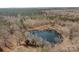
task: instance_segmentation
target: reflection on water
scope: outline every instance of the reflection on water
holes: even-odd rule
[[[42,39],[51,43],[54,42],[52,43],[56,43],[60,41],[61,36],[57,31],[53,30],[32,30],[31,32],[30,30],[30,35],[27,37],[30,37],[30,39],[34,38],[31,36],[34,36],[35,38],[35,36],[39,38],[43,38]]]

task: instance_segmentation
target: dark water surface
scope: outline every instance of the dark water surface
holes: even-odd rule
[[[60,39],[61,37],[59,33],[57,31],[53,30],[35,30],[31,31],[31,34],[36,35],[39,37],[40,37],[44,40],[51,42],[57,43]]]

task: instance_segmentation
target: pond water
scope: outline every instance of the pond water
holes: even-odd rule
[[[57,31],[53,30],[33,30],[29,32],[32,34],[30,35],[36,35],[37,37],[41,37],[42,39],[52,43],[52,42],[55,43],[59,42],[61,37],[61,36]]]

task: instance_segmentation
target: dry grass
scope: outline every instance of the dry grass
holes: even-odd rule
[[[60,11],[54,10],[48,10],[43,12],[47,14],[43,16],[47,18],[44,18],[41,20],[37,18],[35,19],[29,18],[31,17],[27,18],[26,16],[16,16],[18,17],[12,16],[0,16],[0,51],[43,51],[41,52],[45,51],[43,52],[50,51],[62,51],[60,52],[67,51],[65,52],[71,51],[69,52],[74,51],[79,51],[79,13],[78,13],[79,11],[75,10],[77,11],[67,11],[63,10],[65,11],[59,10]],[[37,37],[33,37],[35,36],[28,38],[26,32],[28,32],[29,29],[47,29],[47,28],[56,30],[59,33],[63,36],[63,42],[55,45],[54,44],[52,48],[51,46],[48,42],[42,41],[42,39],[39,40]],[[33,39],[31,40],[30,38],[31,38]]]

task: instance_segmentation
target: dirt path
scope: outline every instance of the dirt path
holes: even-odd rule
[[[32,26],[32,28],[28,30],[43,30],[48,29],[51,25],[49,23],[48,25],[44,25],[38,26]]]

